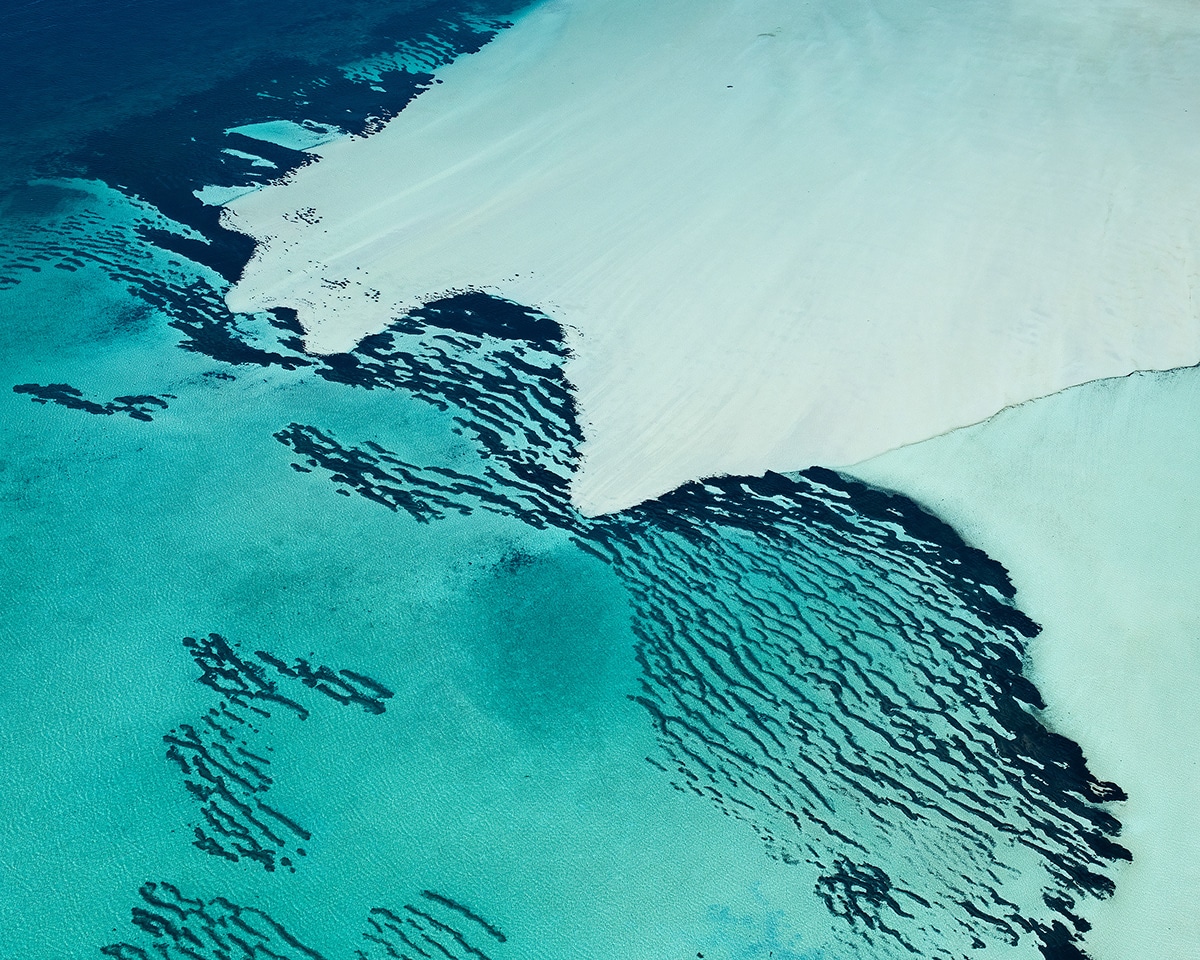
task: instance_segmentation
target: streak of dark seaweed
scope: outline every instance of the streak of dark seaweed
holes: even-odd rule
[[[328,956],[309,946],[264,910],[239,905],[221,896],[207,900],[187,897],[174,884],[149,881],[139,889],[140,904],[132,908],[131,922],[139,930],[134,942],[121,942],[100,947],[100,954],[120,960],[319,960],[329,960]],[[478,945],[495,936],[496,929],[468,908],[446,896],[424,891],[425,905],[406,904],[397,910],[376,906],[369,910],[359,944],[352,949],[355,960],[413,960],[436,957],[442,960],[494,960]]]
[[[322,954],[302,943],[279,923],[261,909],[237,905],[221,896],[207,901],[185,897],[178,888],[168,883],[148,882],[139,891],[142,903],[132,909],[132,922],[142,935],[138,938],[148,946],[125,942],[100,947],[100,954],[122,960],[148,960],[155,957],[170,960],[227,960],[231,957],[280,960],[325,960]]]
[[[255,862],[271,873],[280,866],[294,873],[296,858],[308,855],[304,845],[313,838],[311,832],[265,799],[275,781],[271,772],[272,732],[280,714],[302,721],[309,717],[311,707],[302,702],[304,688],[343,706],[356,706],[370,714],[381,714],[393,693],[378,681],[356,671],[335,669],[299,658],[289,663],[263,650],[248,659],[221,635],[212,633],[206,638],[185,638],[183,642],[202,672],[198,680],[222,698],[196,722],[181,724],[164,737],[167,759],[183,777],[183,784],[199,810],[200,819],[192,825],[195,846],[203,852],[233,862]]]
[[[59,405],[97,415],[109,415],[123,413],[134,419],[145,421],[152,421],[151,411],[160,411],[168,408],[167,399],[177,399],[169,394],[157,395],[138,395],[120,396],[103,403],[87,399],[80,390],[68,384],[52,384],[42,385],[29,383],[14,385],[13,392],[30,396],[34,403]]]

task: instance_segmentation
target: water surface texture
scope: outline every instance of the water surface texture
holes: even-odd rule
[[[387,18],[353,5],[334,23],[300,7],[230,6],[237,32],[201,24],[169,63],[140,53],[120,19],[60,5],[18,11],[29,67],[13,80],[44,106],[21,105],[25,151],[11,161],[0,211],[0,409],[5,441],[0,473],[4,671],[0,672],[0,871],[0,952],[3,956],[327,960],[560,958],[1081,957],[1089,902],[1112,893],[1120,862],[1119,787],[1093,778],[1078,747],[1042,724],[1040,695],[1021,670],[1036,625],[1021,612],[1004,569],[913,503],[827,470],[698,481],[622,513],[585,518],[567,495],[583,437],[567,378],[564,332],[551,316],[479,292],[461,292],[425,305],[342,355],[310,355],[291,311],[231,315],[222,297],[252,252],[249,239],[221,228],[211,188],[250,189],[310,161],[305,148],[330,136],[369,133],[432,82],[438,65],[481,48],[514,11],[476,6],[399,7]],[[104,24],[126,52],[38,73],[37,45],[67,53],[89,41],[88,24]],[[143,41],[187,33],[168,4]]]

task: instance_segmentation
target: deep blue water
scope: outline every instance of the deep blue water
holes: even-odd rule
[[[158,4],[38,4],[8,9],[0,42],[7,151],[0,240],[0,534],[4,539],[0,752],[0,955],[17,957],[650,958],[1077,956],[1089,899],[1111,892],[1120,788],[1093,780],[1077,747],[1043,728],[1021,658],[1037,627],[1020,612],[1004,570],[912,503],[825,471],[697,482],[618,516],[584,519],[565,495],[581,442],[555,319],[475,293],[428,305],[342,356],[308,356],[289,312],[233,317],[221,297],[251,251],[193,192],[208,185],[254,185],[307,161],[306,153],[226,130],[279,119],[360,133],[400,109],[433,78],[412,66],[354,80],[344,66],[407,44],[429,64],[477,49],[513,10],[476,4],[214,5]]]

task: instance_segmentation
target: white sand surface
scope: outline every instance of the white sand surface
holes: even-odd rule
[[[339,128],[329,125],[310,121],[302,124],[286,120],[276,120],[253,123],[228,128],[225,134],[236,134],[295,150],[308,151],[318,146],[331,142],[344,134]]]
[[[896,489],[926,505],[1010,570],[1021,608],[1045,628],[1031,649],[1031,675],[1044,693],[1052,726],[1080,743],[1096,776],[1118,782],[1131,797],[1115,811],[1126,827],[1122,841],[1135,855],[1132,865],[1118,873],[1116,896],[1083,912],[1095,925],[1086,946],[1096,960],[1195,960],[1200,946],[1200,664],[1200,369],[1144,375],[1088,385],[1008,411],[991,421],[876,458],[849,471],[870,482]]]
[[[570,368],[585,422],[586,456],[573,495],[589,513],[621,508],[698,476],[848,463],[985,418],[1007,405],[1103,376],[1200,360],[1196,254],[1200,240],[1200,8],[1182,0],[1017,2],[789,0],[548,0],[482,50],[439,71],[440,81],[376,135],[310,147],[324,159],[277,185],[232,201],[228,222],[262,241],[257,255],[227,299],[235,310],[295,306],[314,351],[341,351],[418,303],[469,286],[542,308],[573,329],[576,357]]]

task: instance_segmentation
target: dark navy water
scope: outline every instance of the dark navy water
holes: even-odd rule
[[[555,319],[476,293],[430,304],[341,356],[310,356],[289,312],[235,317],[222,300],[252,249],[194,194],[208,186],[252,188],[311,160],[296,137],[367,134],[434,81],[436,66],[480,48],[516,11],[482,4],[226,4],[36,4],[6,8],[1,39],[5,163],[0,211],[0,531],[4,544],[0,742],[0,955],[27,958],[526,958],[1079,957],[1089,901],[1110,894],[1120,847],[1116,786],[1094,781],[1078,748],[1041,725],[1039,693],[1021,674],[1025,647],[1038,628],[1022,614],[1004,570],[914,504],[826,471],[699,481],[618,516],[583,518],[566,495],[582,442]],[[269,140],[248,125],[284,121]]]

